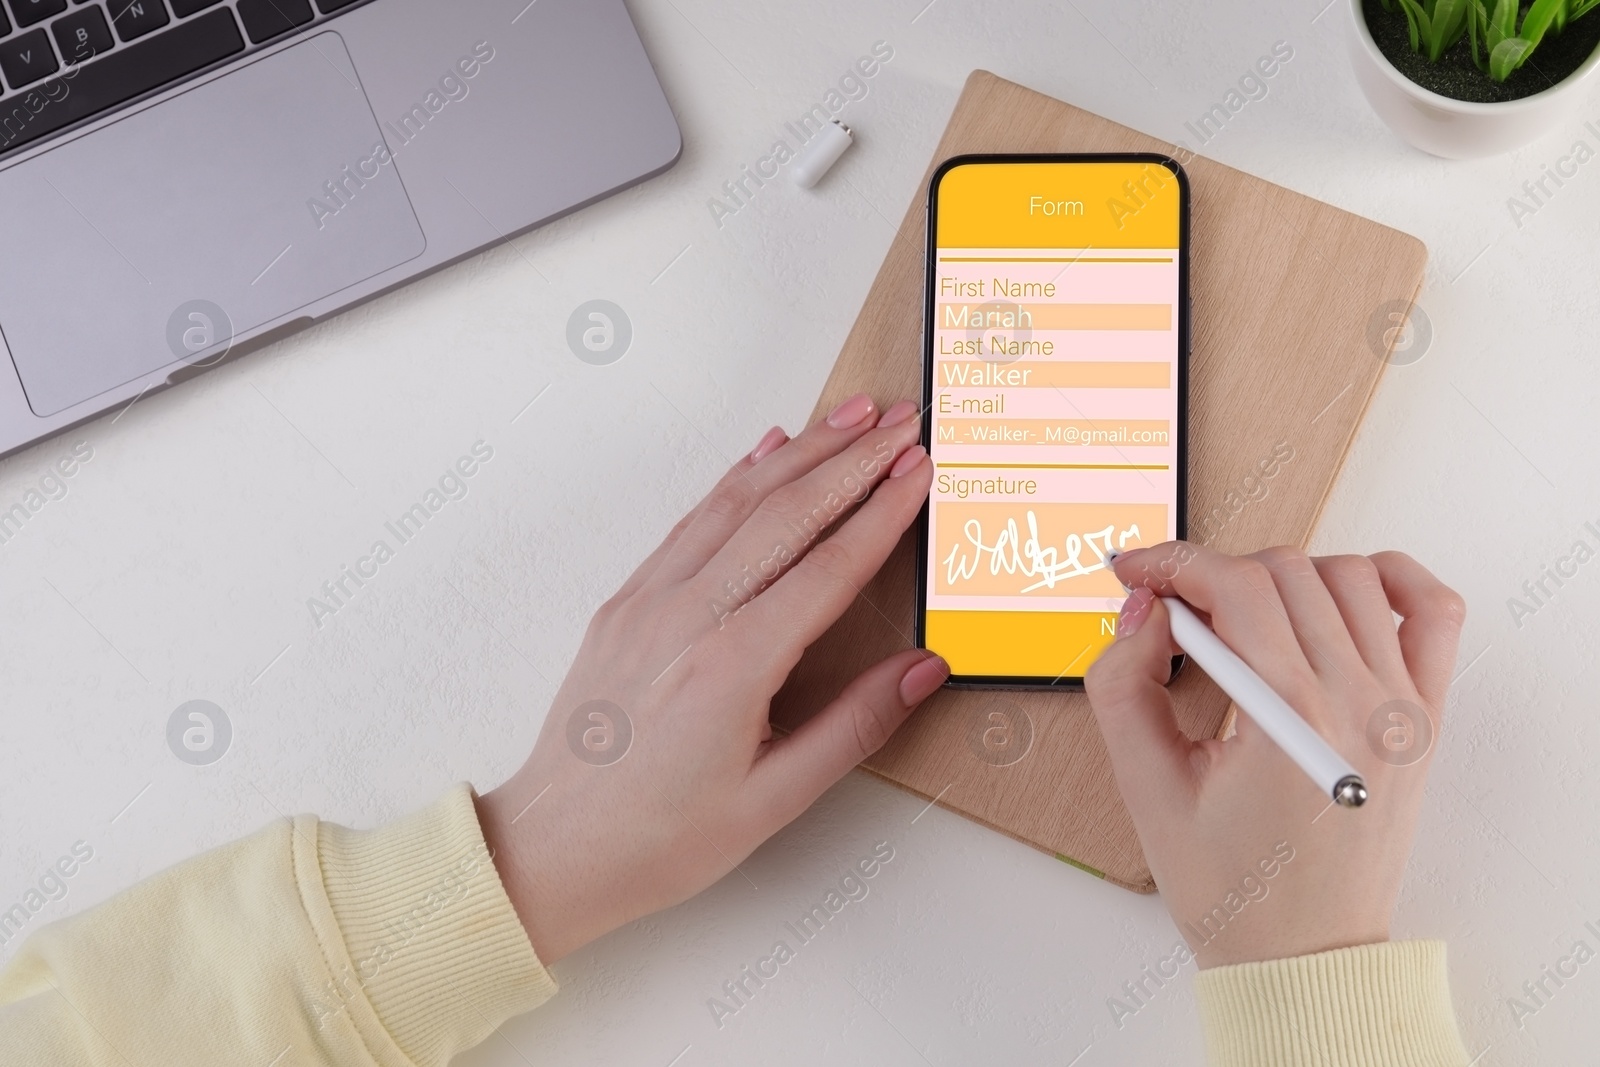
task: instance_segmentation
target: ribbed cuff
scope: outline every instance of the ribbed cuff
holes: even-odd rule
[[[335,1011],[347,1011],[378,1063],[391,1061],[383,1042],[385,1034],[408,1064],[432,1067],[485,1040],[505,1019],[538,1006],[556,993],[556,982],[538,960],[498,876],[479,825],[470,787],[461,783],[427,809],[375,830],[358,831],[327,823],[314,823],[315,860],[328,913],[344,951],[329,952],[327,935],[322,938],[335,978]],[[296,853],[307,852],[308,836],[297,827]],[[306,883],[305,866],[298,862],[303,894],[315,898]],[[308,902],[315,926],[321,909]],[[369,1032],[374,1023],[384,1034]]]
[[[1306,956],[1203,970],[1196,977],[1196,993],[1206,1035],[1209,1063],[1215,1067],[1286,1067],[1324,1063],[1352,1067],[1461,1067],[1468,1062],[1453,1016],[1443,941],[1410,941],[1345,948]]]

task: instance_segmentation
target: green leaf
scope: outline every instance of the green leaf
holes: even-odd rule
[[[1471,8],[1468,18],[1468,24],[1473,61],[1482,72],[1487,73],[1487,55],[1480,57],[1479,48],[1480,27],[1484,27],[1485,34],[1488,20],[1488,15],[1482,0],[1470,0]]]
[[[1491,77],[1500,82],[1504,82],[1532,49],[1532,45],[1527,41],[1519,37],[1513,37],[1502,41],[1490,52],[1489,71]]]
[[[1422,42],[1428,40],[1431,34],[1431,28],[1427,14],[1416,0],[1399,0],[1407,16],[1410,44],[1414,52],[1422,52]]]
[[[1443,52],[1461,37],[1469,10],[1468,0],[1437,0],[1431,15],[1428,42],[1428,56],[1431,62],[1438,62]],[[1554,0],[1559,4],[1566,0]]]
[[[1574,20],[1586,14],[1597,6],[1600,6],[1600,0],[1573,0],[1567,20]]]
[[[1491,32],[1489,40],[1491,50],[1504,41],[1516,36],[1516,18],[1518,11],[1518,0],[1497,0],[1491,20]]]
[[[1535,0],[1523,20],[1520,38],[1528,42],[1528,48],[1518,63],[1519,67],[1539,43],[1560,12],[1565,8],[1566,0]]]

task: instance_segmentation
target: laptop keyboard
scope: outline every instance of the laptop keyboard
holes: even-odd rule
[[[368,0],[307,0],[101,0],[68,4],[68,0],[0,0],[0,139],[0,155],[22,148],[85,120],[119,108],[252,49],[301,33]]]

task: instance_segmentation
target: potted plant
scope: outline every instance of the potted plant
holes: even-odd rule
[[[1600,18],[1600,0],[1535,0],[1524,6],[1516,0],[1347,0],[1348,41],[1358,83],[1380,117],[1411,144],[1440,157],[1463,158],[1499,153],[1527,144],[1569,117],[1600,66]]]

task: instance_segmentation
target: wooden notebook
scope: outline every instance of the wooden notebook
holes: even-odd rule
[[[815,408],[817,418],[848,395],[865,390],[883,403],[920,394],[920,344],[927,180],[938,161],[970,152],[1153,151],[1174,154],[1192,181],[1189,537],[1223,551],[1244,552],[1275,544],[1306,545],[1386,364],[1390,344],[1421,283],[1427,250],[1412,237],[1173,146],[979,70],[970,75],[923,181],[912,193],[904,219]],[[905,789],[1129,889],[1149,893],[1155,886],[1083,694],[943,691],[932,697],[865,767]],[[915,570],[913,530],[841,620],[808,651],[774,704],[773,722],[790,730],[867,666],[911,643]],[[1202,672],[1190,666],[1171,687],[1182,726],[1191,737],[1217,736],[1227,724],[1231,703]],[[1018,731],[1002,759],[981,739],[1001,710]]]

